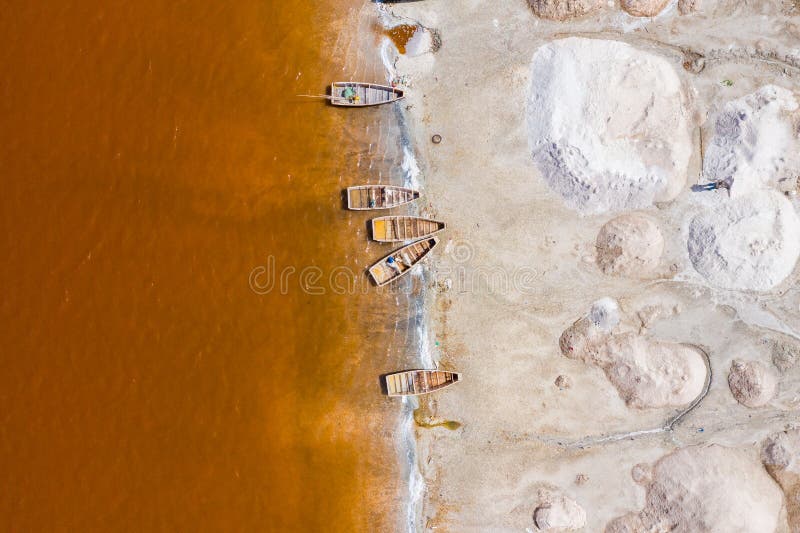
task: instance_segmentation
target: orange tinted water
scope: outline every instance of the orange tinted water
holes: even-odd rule
[[[365,217],[341,210],[340,188],[355,182],[390,178],[393,161],[369,146],[371,133],[388,129],[394,112],[376,109],[357,116],[293,94],[322,91],[332,79],[342,77],[342,55],[359,48],[346,26],[362,2],[199,1],[195,2],[85,0],[58,4],[22,3],[0,16],[0,54],[6,72],[2,83],[0,144],[3,296],[0,308],[2,344],[0,455],[4,490],[0,500],[0,531],[395,531],[403,484],[393,442],[398,405],[379,395],[377,374],[403,367],[403,326],[395,317],[408,312],[406,298],[375,294],[315,295],[301,290],[300,269],[315,265],[327,273],[344,264],[360,276],[365,265],[386,251],[364,242]],[[255,293],[248,282],[253,269],[271,262],[278,268],[296,267],[285,292]],[[356,74],[379,80],[380,67],[367,61]]]
[[[408,42],[419,28],[420,27],[416,25],[401,24],[384,30],[385,35],[391,39],[395,45],[398,51],[402,54],[406,54],[406,46]]]

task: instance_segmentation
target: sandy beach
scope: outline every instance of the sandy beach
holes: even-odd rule
[[[800,10],[791,2],[762,2],[757,5],[710,1],[594,3],[590,2],[479,2],[472,0],[429,0],[382,6],[385,24],[411,24],[426,28],[406,54],[387,53],[397,75],[407,77],[406,109],[427,200],[421,212],[448,222],[439,253],[427,263],[428,346],[441,368],[463,372],[465,382],[419,401],[416,430],[419,465],[426,484],[416,517],[419,531],[800,531],[800,362],[800,292],[797,288],[800,233],[797,196],[800,81]],[[704,184],[726,181],[729,188],[699,191]],[[544,17],[574,13],[567,21]],[[629,14],[658,13],[653,19]]]

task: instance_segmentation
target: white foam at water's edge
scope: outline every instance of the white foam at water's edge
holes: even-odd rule
[[[415,157],[409,147],[404,145],[403,150],[404,158],[401,167],[405,174],[405,186],[411,188],[419,188],[419,182],[418,178],[420,174],[420,170]]]
[[[426,485],[419,466],[413,412],[418,406],[418,400],[414,397],[403,397],[402,410],[399,425],[398,452],[405,468],[407,485],[407,497],[405,517],[406,527],[409,533],[416,532],[421,512],[421,505]],[[422,368],[432,368],[434,364],[429,342],[427,322],[424,311],[425,296],[424,291],[425,270],[419,268],[410,275],[423,286],[422,294],[415,298],[415,314],[422,317],[417,323],[415,331],[417,338],[418,366]],[[404,186],[415,189],[419,188],[421,171],[409,141],[412,137],[407,130],[406,121],[402,118],[403,110],[397,109],[402,137],[403,159],[401,166],[403,172]],[[387,75],[387,82],[391,83],[397,76],[395,65],[397,51],[394,45],[388,37],[384,37],[381,41],[379,53]],[[388,18],[384,8],[378,3],[377,10],[379,19],[386,25]]]
[[[381,40],[380,53],[381,58],[387,73],[387,82],[390,82],[396,78],[396,71],[394,67],[394,63],[390,57],[391,51],[394,47],[389,38],[385,37]]]
[[[403,397],[403,416],[400,423],[400,433],[402,437],[402,448],[405,452],[406,464],[408,468],[407,480],[408,500],[406,512],[406,523],[409,533],[416,532],[419,513],[419,507],[425,487],[425,482],[418,466],[416,440],[415,442],[413,412],[419,406],[416,397]]]

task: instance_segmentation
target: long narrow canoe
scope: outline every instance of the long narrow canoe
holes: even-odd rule
[[[364,185],[348,187],[347,192],[347,199],[348,209],[355,210],[369,210],[388,209],[408,203],[415,200],[420,197],[420,193],[415,190],[402,187],[386,185]]]
[[[376,218],[371,220],[372,239],[379,242],[399,242],[412,241],[428,237],[445,229],[446,226],[444,222],[413,216],[385,216]]]
[[[443,388],[453,384],[461,380],[461,374],[453,372],[436,370],[411,370],[387,375],[385,376],[385,380],[388,396],[398,396],[417,395],[429,393]]]
[[[369,272],[375,282],[379,287],[398,279],[409,272],[412,268],[428,255],[430,252],[439,242],[437,237],[432,237],[427,239],[421,240],[405,246],[391,253],[370,267]],[[388,261],[391,257],[393,262]],[[396,266],[392,267],[392,263]]]
[[[331,86],[331,95],[330,102],[332,105],[349,107],[365,107],[393,102],[404,98],[404,91],[390,86],[359,82],[334,82]],[[345,96],[345,92],[348,88],[354,91],[353,96],[349,98]]]

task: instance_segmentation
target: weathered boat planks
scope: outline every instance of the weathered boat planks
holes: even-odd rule
[[[371,220],[371,233],[372,239],[378,242],[407,242],[429,237],[445,229],[446,223],[430,219],[414,216],[385,216],[376,218]]]
[[[404,98],[404,91],[394,87],[376,84],[360,82],[335,82],[331,84],[331,94],[330,103],[333,105],[347,107],[365,107],[389,103],[399,100]],[[348,92],[351,92],[352,96],[348,97]]]
[[[426,257],[439,241],[437,237],[433,237],[415,242],[398,249],[388,255],[370,267],[369,272],[377,286],[383,286],[404,276],[416,265]]]
[[[420,197],[420,193],[413,189],[403,187],[387,185],[362,185],[348,187],[347,192],[347,201],[348,209],[353,210],[372,210],[389,209],[412,202]]]
[[[426,394],[443,388],[461,381],[461,374],[449,371],[433,370],[411,370],[386,375],[384,379],[388,396],[402,396]]]

